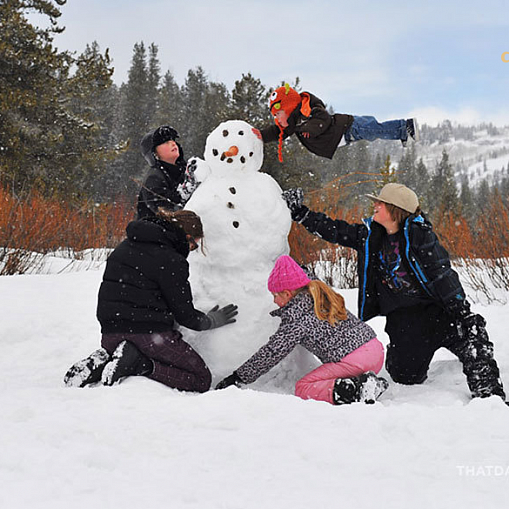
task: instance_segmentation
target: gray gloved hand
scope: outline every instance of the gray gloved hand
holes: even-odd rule
[[[227,324],[233,323],[237,321],[233,317],[238,314],[238,308],[235,304],[230,304],[220,309],[218,305],[214,306],[207,314],[207,317],[210,319],[211,323],[210,329],[218,328]]]
[[[286,202],[288,207],[292,213],[296,212],[303,207],[304,194],[302,188],[291,188],[282,192],[282,197]]]

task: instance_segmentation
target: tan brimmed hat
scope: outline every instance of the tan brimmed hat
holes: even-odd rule
[[[367,194],[366,196],[375,201],[379,201],[394,205],[410,213],[415,213],[419,205],[419,201],[417,196],[414,191],[401,184],[395,183],[389,183],[382,188],[378,196]]]

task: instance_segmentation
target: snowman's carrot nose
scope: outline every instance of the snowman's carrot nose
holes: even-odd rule
[[[228,150],[224,152],[225,157],[229,157],[234,156],[238,154],[239,150],[237,146],[231,146]]]

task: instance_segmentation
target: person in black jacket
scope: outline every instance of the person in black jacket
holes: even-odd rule
[[[303,203],[302,189],[292,189],[282,193],[292,213],[292,218],[311,232],[330,242],[357,250],[359,283],[358,316],[365,321],[379,315],[386,316],[386,331],[390,339],[386,357],[386,368],[394,381],[404,384],[420,384],[426,380],[428,369],[434,354],[442,346],[455,354],[463,364],[463,370],[473,397],[499,396],[506,400],[497,364],[493,356],[493,346],[488,337],[483,316],[472,313],[457,274],[451,267],[448,253],[439,242],[430,224],[421,212],[416,194],[404,185],[393,183],[384,186],[378,196],[368,195],[374,202],[374,215],[360,224],[350,224],[342,220],[334,220],[321,213],[310,211]]]
[[[156,215],[159,208],[170,210],[178,210],[183,208],[198,185],[194,176],[195,164],[187,165],[181,145],[176,141],[179,137],[177,131],[169,125],[163,125],[143,137],[140,146],[141,153],[150,166],[149,173],[141,187],[138,198],[137,207],[138,219]]]
[[[101,325],[102,347],[71,367],[64,378],[65,385],[82,387],[101,381],[105,385],[111,385],[126,376],[143,375],[179,390],[205,392],[210,388],[211,374],[202,358],[184,341],[178,325],[197,331],[212,329],[234,322],[238,307],[231,304],[220,309],[216,306],[206,314],[194,308],[189,280],[189,266],[186,259],[190,250],[196,249],[203,236],[201,220],[194,212],[185,210],[173,212],[160,210],[157,216],[131,222],[127,227],[127,238],[109,255],[98,296],[97,317]]]
[[[269,106],[276,124],[260,130],[252,129],[265,143],[279,141],[278,151],[280,163],[282,160],[282,145],[283,139],[295,134],[301,143],[311,152],[317,155],[331,159],[340,143],[345,144],[360,140],[372,141],[376,139],[399,140],[406,146],[409,137],[418,140],[418,134],[417,123],[415,119],[401,119],[382,122],[378,122],[374,116],[357,116],[336,113],[331,115],[326,109],[324,103],[316,96],[308,92],[299,93],[287,84],[275,89],[270,98]]]

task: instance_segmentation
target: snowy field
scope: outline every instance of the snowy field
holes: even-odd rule
[[[472,508],[505,509],[509,487],[509,410],[499,398],[471,401],[459,363],[445,350],[435,356],[426,384],[407,388],[393,384],[377,404],[335,407],[325,403],[300,400],[292,395],[233,388],[201,395],[180,393],[148,379],[133,377],[114,387],[65,388],[61,379],[69,366],[99,346],[99,326],[95,319],[96,296],[102,274],[101,266],[92,270],[59,273],[59,263],[50,267],[47,275],[0,277],[1,341],[0,373],[0,508],[25,509],[105,509],[150,507],[212,509],[294,509],[314,507],[412,509]],[[505,385],[509,390],[508,304],[487,306],[474,305],[474,310],[485,315]],[[355,310],[356,290],[343,291],[350,309]],[[383,319],[370,321],[384,343]]]

